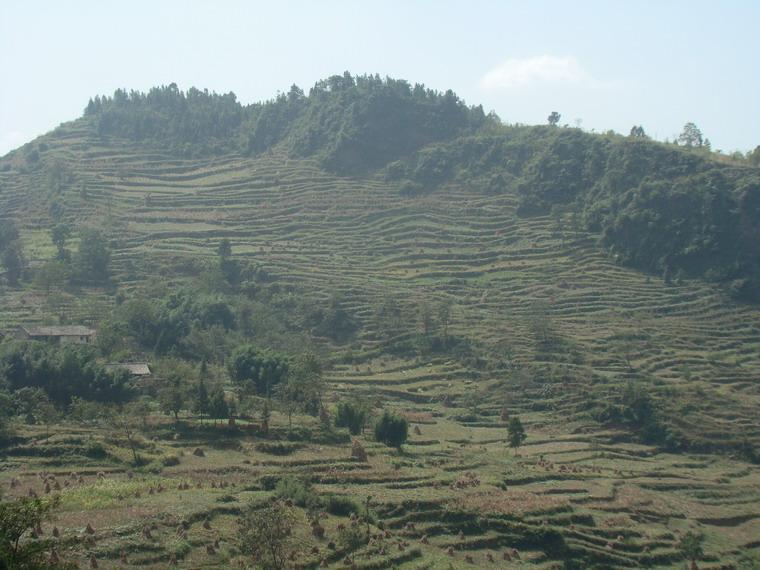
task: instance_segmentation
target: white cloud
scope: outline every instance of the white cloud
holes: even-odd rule
[[[492,92],[518,89],[540,85],[574,85],[597,86],[602,84],[592,77],[573,56],[560,57],[549,55],[540,55],[522,58],[510,58],[486,73],[480,81],[480,87],[485,91]]]

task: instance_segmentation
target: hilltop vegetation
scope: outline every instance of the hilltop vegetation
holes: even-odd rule
[[[486,122],[482,107],[469,108],[451,91],[440,93],[400,80],[382,79],[378,76],[352,76],[348,73],[317,82],[307,97],[297,85],[272,100],[243,107],[232,93],[221,95],[192,88],[185,93],[174,85],[151,89],[148,93],[116,91],[113,97],[97,97],[89,102],[84,116],[91,119],[100,136],[116,136],[159,145],[167,145],[180,154],[195,156],[233,151],[257,154],[268,150],[282,142],[294,156],[315,157],[330,171],[347,174],[358,174],[375,169],[431,143],[474,132]]]
[[[757,296],[758,169],[748,159],[713,154],[703,143],[664,144],[648,140],[640,126],[628,136],[592,134],[559,125],[509,126],[454,96],[395,80],[342,75],[318,83],[307,95],[296,87],[268,102],[242,107],[233,96],[169,87],[93,99],[84,116],[0,159],[0,307],[0,408],[2,512],[51,512],[52,520],[21,529],[32,558],[51,567],[52,550],[64,562],[115,564],[121,556],[139,567],[226,567],[258,557],[263,565],[390,567],[678,568],[689,558],[704,566],[752,567],[757,550],[758,375],[760,371],[760,309],[747,303]],[[16,324],[89,324],[99,330],[92,346],[53,346],[12,338]],[[107,364],[149,361],[154,376],[140,379]],[[270,518],[286,530],[267,536]],[[261,552],[262,539],[271,540],[276,554]],[[140,514],[125,522],[124,509]]]

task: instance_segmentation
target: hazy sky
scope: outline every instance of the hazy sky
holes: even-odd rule
[[[118,87],[144,90],[155,85],[176,82],[183,90],[191,86],[222,92],[234,91],[243,103],[266,99],[296,83],[306,90],[318,80],[338,72],[377,73],[454,91],[470,103],[494,110],[507,122],[543,123],[551,110],[562,112],[562,122],[590,129],[627,132],[634,123],[643,125],[648,134],[661,139],[675,136],[688,120],[697,123],[716,149],[745,151],[760,144],[760,1],[577,0],[547,1],[340,1],[336,0],[290,1],[70,1],[0,0],[0,155],[80,114],[91,95],[111,93]]]

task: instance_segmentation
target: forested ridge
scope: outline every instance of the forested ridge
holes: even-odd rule
[[[117,90],[112,97],[94,97],[85,108],[85,117],[92,121],[99,135],[120,136],[134,140],[171,146],[176,152],[198,156],[229,151],[253,154],[264,152],[281,142],[296,156],[315,156],[329,169],[342,173],[361,173],[380,167],[427,144],[477,130],[487,120],[481,107],[468,108],[451,90],[441,94],[418,84],[376,76],[353,76],[346,74],[317,82],[307,95],[296,85],[270,101],[242,106],[233,93],[222,95],[192,88],[185,92],[179,90],[175,84],[151,89],[148,93]]]

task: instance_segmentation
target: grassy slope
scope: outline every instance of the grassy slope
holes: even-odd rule
[[[114,262],[118,276],[135,266],[136,277],[119,285],[127,290],[189,256],[213,256],[218,239],[229,237],[236,255],[258,259],[283,282],[303,284],[318,299],[342,290],[365,325],[353,349],[366,357],[358,366],[336,367],[330,374],[334,391],[380,396],[404,411],[435,414],[401,460],[376,447],[369,469],[343,471],[333,458],[347,456],[347,446],[310,447],[272,465],[250,447],[203,460],[192,458],[167,471],[166,477],[206,478],[225,475],[224,468],[317,474],[333,465],[337,471],[319,487],[377,497],[393,526],[417,520],[418,533],[429,533],[431,545],[413,545],[435,568],[449,563],[439,546],[463,545],[455,536],[462,529],[479,565],[486,565],[484,550],[522,544],[504,514],[525,513],[517,517],[531,528],[558,528],[570,546],[607,565],[673,565],[676,533],[693,526],[708,533],[707,551],[717,562],[737,558],[758,536],[758,472],[728,459],[657,454],[646,446],[616,443],[616,433],[600,430],[579,411],[585,398],[610,398],[630,378],[679,390],[678,403],[661,388],[657,393],[671,413],[669,420],[710,443],[747,436],[759,445],[757,376],[760,369],[760,310],[732,303],[719,290],[698,281],[672,287],[615,264],[596,249],[595,236],[557,229],[551,218],[517,218],[514,196],[482,196],[452,184],[427,197],[399,199],[397,189],[378,181],[335,178],[313,164],[273,153],[254,159],[238,157],[184,161],[117,142],[97,143],[76,122],[48,138],[43,163],[61,158],[77,174],[77,182],[56,199],[81,222],[109,227],[118,241]],[[549,300],[553,325],[578,356],[563,364],[564,380],[527,379],[504,370],[470,370],[452,361],[400,361],[372,352],[379,342],[368,318],[372,304],[389,291],[403,299],[453,301],[453,331],[496,353],[507,344],[521,363],[546,361],[546,376],[556,375],[557,364],[537,350],[530,329],[530,307],[533,300]],[[18,219],[31,257],[50,254],[45,231],[49,198],[39,191],[45,175],[20,176],[12,171],[1,173],[0,207]],[[44,296],[38,292],[0,291],[2,326],[49,317]],[[462,409],[444,407],[442,397],[472,390],[472,378],[491,395],[482,408],[487,420],[476,426],[452,420]],[[504,401],[525,420],[530,437],[521,460],[504,451],[504,430],[497,413]],[[65,309],[70,320],[97,319],[107,311],[112,298],[94,289],[70,298]],[[213,494],[203,493],[198,502],[170,502],[172,516],[197,508],[226,520],[224,512],[214,513]],[[83,507],[93,517],[103,515],[102,526],[123,528],[121,516],[112,503]],[[444,524],[440,511],[447,502],[484,515]],[[474,469],[483,481],[479,488],[453,492],[446,483]],[[168,508],[145,495],[133,505],[145,517],[156,517]],[[610,342],[621,335],[631,335],[632,371]],[[190,567],[219,562],[204,555],[200,537],[185,562]],[[8,470],[32,472],[45,465],[10,460]],[[119,540],[98,545],[98,556],[113,556]],[[170,533],[159,541],[157,564],[171,547]],[[74,513],[60,524],[74,529],[87,523]],[[557,475],[560,462],[579,467],[577,473]],[[541,454],[556,464],[552,471],[535,463]],[[549,410],[532,411],[537,399],[550,403]],[[526,545],[541,566],[541,549]],[[508,472],[507,491],[495,490]],[[248,496],[240,480],[236,500]],[[82,181],[87,185],[86,198],[76,189]],[[192,441],[170,446],[192,449]],[[417,506],[402,506],[405,500],[421,501]]]

